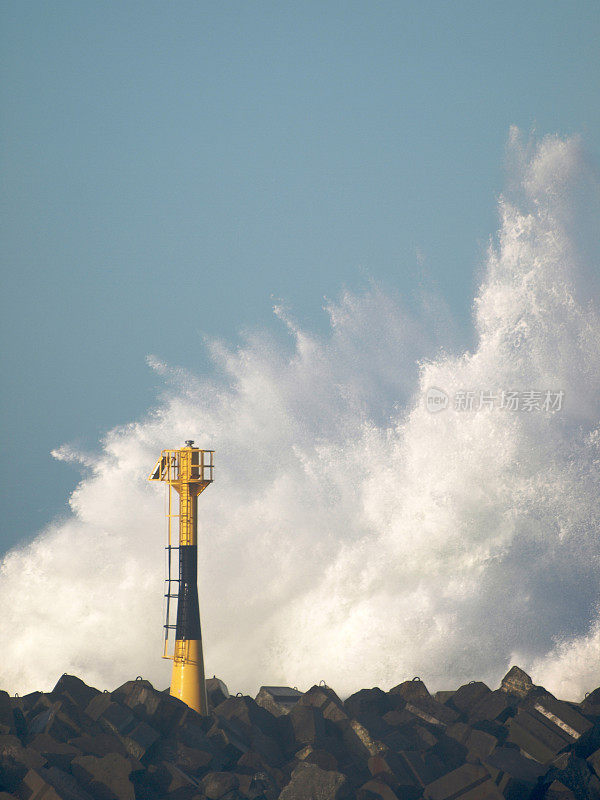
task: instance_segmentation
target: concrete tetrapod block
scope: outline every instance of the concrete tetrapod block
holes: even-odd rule
[[[81,734],[82,730],[82,726],[68,714],[63,711],[63,701],[56,701],[43,711],[32,718],[28,723],[28,730],[30,738],[42,733],[47,734],[57,741],[65,742]]]
[[[114,701],[130,710],[136,718],[148,724],[163,735],[167,735],[184,722],[187,717],[194,714],[187,705],[167,693],[156,690],[149,681],[138,679],[127,682],[112,692],[111,696]]]
[[[580,708],[583,714],[596,720],[600,717],[600,687],[587,694],[583,701],[580,704]]]
[[[490,774],[483,766],[475,764],[465,764],[451,772],[444,775],[424,788],[424,799],[429,800],[504,800],[503,795],[492,780]]]
[[[18,737],[11,735],[0,735],[0,757],[7,757],[24,766],[29,769],[42,769],[47,763],[46,759],[36,750],[29,747],[25,748]]]
[[[94,800],[91,795],[82,788],[74,777],[66,772],[55,767],[50,767],[49,769],[42,772],[45,779],[53,788],[56,793],[64,800]],[[47,796],[43,795],[44,799]]]
[[[97,689],[89,686],[75,676],[69,675],[65,673],[59,680],[50,694],[53,699],[63,699],[84,711],[92,699],[101,692]]]
[[[66,799],[56,792],[50,783],[36,770],[29,770],[24,777],[20,785],[14,790],[13,797],[19,798],[19,800],[64,800]]]
[[[72,759],[82,754],[77,748],[64,742],[57,741],[47,734],[37,734],[29,745],[28,750],[37,751],[50,766],[54,766],[65,771],[69,771]]]
[[[213,772],[207,774],[202,780],[201,784],[203,792],[208,800],[220,800],[236,790],[239,786],[239,779],[234,773],[228,772]]]
[[[346,787],[346,779],[344,775],[338,772],[321,770],[316,764],[301,763],[293,770],[290,781],[279,795],[279,800],[339,800],[347,796]]]
[[[388,784],[381,780],[374,779],[370,779],[359,788],[356,793],[357,800],[400,800],[398,796]]]
[[[395,695],[384,692],[377,687],[370,689],[363,689],[353,694],[344,701],[344,708],[349,716],[358,719],[365,715],[368,716],[375,715],[382,718],[385,713],[398,707],[398,701],[403,699]]]
[[[447,706],[439,703],[429,696],[427,697],[417,697],[411,700],[407,700],[406,705],[404,710],[428,723],[432,725],[444,727],[451,725],[458,720],[460,716],[458,712]]]
[[[302,761],[315,764],[324,770],[333,771],[337,771],[339,766],[336,757],[331,753],[324,749],[315,748],[309,744],[295,754],[296,761]]]
[[[389,690],[389,694],[394,695],[398,695],[404,699],[404,700],[411,701],[421,698],[427,698],[431,697],[423,681],[419,677],[414,678],[403,682]]]
[[[536,762],[522,755],[517,749],[509,747],[498,747],[481,761],[507,800],[518,800],[523,797],[528,797],[536,785],[539,779],[544,773],[544,768]]]
[[[579,800],[598,800],[600,796],[600,781],[584,759],[577,756],[572,752],[566,751],[557,756],[553,761],[551,766],[544,778],[544,782],[548,783],[553,779],[558,780],[570,789]]]
[[[500,690],[518,697],[522,698],[526,697],[533,688],[535,688],[531,678],[527,673],[517,666],[513,666],[504,677],[501,682]]]
[[[543,796],[544,800],[578,800],[571,790],[559,781],[555,779],[547,788]]]
[[[87,733],[82,736],[69,740],[68,744],[78,749],[82,755],[92,755],[100,757],[107,755],[111,753],[116,753],[126,757],[128,753],[121,739],[114,735],[105,732],[101,732],[93,735]]]
[[[303,693],[290,687],[280,686],[261,686],[256,698],[256,703],[274,716],[278,717],[288,713],[298,702]]]
[[[548,763],[566,746],[572,745],[593,727],[592,723],[570,705],[558,700],[548,693],[539,693],[531,692],[524,704],[519,708],[516,717],[508,720],[506,726],[509,730],[508,741],[515,743],[524,752],[541,763]]]
[[[600,776],[600,749],[598,749],[587,758],[587,762],[589,766],[599,778]]]
[[[298,699],[298,704],[316,707],[323,711],[332,704],[342,709],[344,704],[332,688],[325,685],[314,685]]]
[[[496,721],[503,722],[513,714],[518,702],[517,698],[501,690],[497,690],[485,694],[470,708],[468,715],[468,722],[472,725],[481,721]]]
[[[447,771],[438,758],[427,753],[410,750],[408,751],[399,751],[397,755],[403,767],[410,778],[412,784],[422,790],[427,785],[433,782]],[[386,762],[391,757],[386,756]],[[397,772],[395,766],[393,771]]]
[[[295,741],[299,746],[309,744],[315,745],[325,737],[325,728],[324,719],[318,708],[296,705],[289,713],[289,718],[293,737]]]
[[[16,729],[12,703],[9,694],[4,691],[0,691],[0,734],[5,735],[16,734]]]
[[[565,733],[571,741],[575,741],[592,728],[594,724],[571,705],[556,698],[547,691],[530,693],[523,705],[528,711],[553,729],[559,729]]]
[[[99,800],[135,800],[134,786],[130,780],[132,766],[129,760],[117,754],[110,754],[104,757],[86,756],[81,756],[73,760],[71,767],[73,775],[83,787],[87,791]]]
[[[473,681],[460,687],[451,697],[447,702],[447,705],[462,714],[467,716],[471,710],[478,702],[491,693],[491,691],[485,683]]]
[[[221,703],[225,701],[230,695],[227,685],[220,679],[215,676],[212,678],[206,679],[205,683],[206,687],[208,703],[210,708],[213,709]]]

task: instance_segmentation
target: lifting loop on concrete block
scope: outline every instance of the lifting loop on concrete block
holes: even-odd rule
[[[412,680],[414,682],[422,682],[421,678],[418,676],[414,676]]]
[[[322,680],[319,682],[319,686],[323,687],[327,687],[326,681]]]
[[[239,692],[236,695],[236,697],[242,697],[244,696],[243,693]]]
[[[141,676],[137,676],[135,680],[138,681],[142,681],[143,679],[143,677]]]

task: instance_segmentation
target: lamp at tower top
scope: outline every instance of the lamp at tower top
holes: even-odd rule
[[[185,448],[163,450],[149,478],[152,481],[162,481],[170,484],[177,488],[183,483],[190,484],[195,484],[195,493],[199,494],[214,480],[214,451],[194,448],[192,440],[187,440]]]

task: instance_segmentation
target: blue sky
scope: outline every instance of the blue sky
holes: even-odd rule
[[[436,285],[456,318],[465,343],[470,340],[470,307],[487,241],[497,226],[496,201],[504,181],[504,149],[510,125],[542,134],[579,132],[593,155],[600,153],[598,42],[600,13],[597,2],[52,2],[20,2],[0,3],[3,207],[2,222],[2,392],[3,548],[30,535],[63,510],[78,473],[51,458],[50,450],[67,441],[93,448],[104,431],[138,417],[155,403],[159,381],[144,362],[147,354],[199,371],[210,369],[202,344],[205,334],[235,342],[242,329],[282,327],[272,316],[273,298],[282,298],[303,325],[324,332],[323,296],[336,297],[345,286],[358,292],[372,278],[411,301],[425,280]]]

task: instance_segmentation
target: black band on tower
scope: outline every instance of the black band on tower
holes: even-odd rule
[[[179,584],[176,635],[176,640],[201,640],[201,634],[197,585],[197,545],[186,545],[179,548]]]

